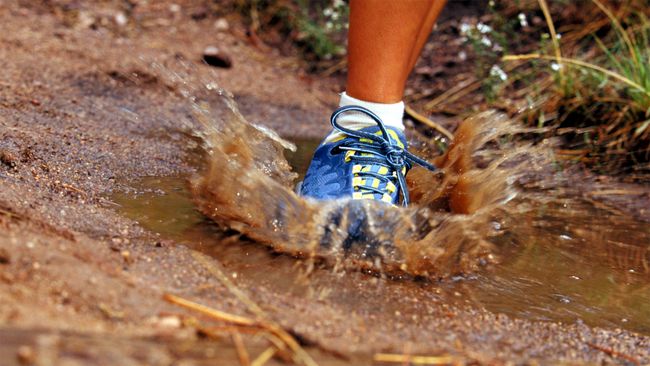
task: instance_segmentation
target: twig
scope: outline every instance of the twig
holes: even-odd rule
[[[219,320],[238,325],[247,326],[260,326],[260,323],[252,319],[228,313],[208,307],[180,297],[170,294],[164,294],[163,299],[173,304],[192,310],[196,311],[213,318]]]
[[[589,194],[593,196],[610,195],[642,195],[646,193],[645,191],[641,191],[624,189],[606,189],[608,190],[604,190],[589,192]]]
[[[456,93],[473,84],[481,84],[473,77],[471,77],[465,80],[464,80],[458,84],[427,103],[424,108],[427,110],[431,110],[435,106],[444,100],[448,100],[450,96]]]
[[[284,350],[287,346],[292,352],[297,360],[308,366],[318,366],[311,358],[300,346],[294,338],[283,329],[277,325],[263,320],[256,320],[228,313],[170,294],[164,294],[163,299],[171,303],[195,311],[217,320],[222,321],[241,326],[262,329],[266,332],[267,337],[277,350]],[[202,327],[196,321],[192,324],[199,330],[211,336],[214,335],[210,328]]]
[[[61,182],[61,186],[67,190],[76,192],[84,196],[84,197],[88,197],[88,193],[70,184],[62,183]]]
[[[559,42],[553,22],[550,13],[546,0],[538,0],[539,3],[544,15],[551,37],[556,60],[560,65],[562,57]],[[560,79],[560,84],[564,87],[565,83],[564,72],[561,67],[559,71]]]
[[[405,108],[405,113],[415,120],[435,130],[445,136],[448,140],[453,140],[453,134],[445,128],[421,114],[414,110],[414,109],[407,105]]]
[[[346,67],[347,63],[347,58],[346,60],[345,58],[331,66],[322,72],[320,74],[321,77],[328,77],[340,70],[341,70]]]
[[[610,348],[605,347],[594,344],[595,343],[586,342],[586,344],[590,347],[605,353],[611,357],[616,358],[624,359],[625,360],[631,362],[636,365],[640,365],[640,361],[637,359],[633,357],[614,350]]]
[[[21,216],[10,211],[6,210],[0,208],[0,213],[5,215],[11,217],[18,219],[22,218],[21,217]]]
[[[650,96],[650,91],[646,90],[640,85],[629,79],[605,68],[586,62],[580,60],[561,57],[558,62],[592,69],[603,73],[604,74],[616,79],[636,89],[649,96]],[[503,61],[528,60],[535,59],[556,60],[556,57],[549,56],[535,53],[530,54],[520,55],[507,55],[502,58]]]
[[[192,252],[192,256],[207,270],[213,275],[239,300],[247,306],[249,310],[259,318],[263,319],[267,317],[264,311],[242,291],[235,285],[232,282],[222,271],[202,254],[198,252]]]
[[[597,0],[592,0],[599,9],[606,15],[617,30],[621,35],[629,51],[630,55],[634,62],[636,67],[633,69],[638,70],[640,69],[639,61],[632,42],[628,34],[622,26],[614,14],[605,6],[601,2]]]
[[[250,366],[262,366],[267,362],[274,356],[277,351],[274,347],[269,347],[264,351],[252,362]]]
[[[250,366],[250,358],[248,353],[243,342],[241,335],[239,332],[236,331],[231,333],[231,337],[236,348],[239,360],[241,366]]]
[[[453,357],[448,355],[444,356],[418,356],[406,354],[395,354],[379,353],[374,355],[373,360],[377,362],[398,363],[410,364],[427,365],[442,365],[451,364],[458,360]]]
[[[193,257],[207,269],[211,273],[234,295],[250,309],[259,319],[259,325],[265,328],[283,341],[295,355],[296,362],[300,361],[307,366],[317,366],[317,364],[313,359],[287,331],[270,319],[266,313],[242,291],[234,285],[224,273],[207,259],[204,255],[198,252],[192,252]]]

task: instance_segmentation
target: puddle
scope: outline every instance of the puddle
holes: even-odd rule
[[[583,322],[592,326],[618,327],[650,335],[650,226],[602,206],[596,207],[571,189],[571,179],[554,170],[553,143],[546,140],[534,145],[512,136],[530,132],[500,113],[486,112],[462,122],[446,155],[438,158],[433,151],[419,151],[445,174],[436,177],[415,168],[408,174],[413,205],[404,209],[367,201],[341,201],[313,202],[293,194],[293,182],[306,168],[317,140],[297,141],[298,152],[286,156],[299,174],[293,172],[283,154],[287,144],[270,131],[251,125],[242,117],[229,93],[210,82],[184,92],[193,110],[192,118],[199,128],[195,132],[203,143],[207,154],[201,176],[189,182],[184,177],[151,177],[134,184],[135,194],[116,193],[111,200],[121,205],[121,212],[152,231],[216,258],[241,286],[248,289],[267,288],[271,294],[289,302],[307,298],[364,314],[365,318],[391,322],[396,315],[424,320],[434,304],[469,305],[523,319],[572,323]],[[215,223],[251,238],[246,240],[223,232]]]
[[[397,311],[417,316],[427,308],[417,307],[407,309],[400,300],[410,296],[418,301],[480,306],[492,312],[530,320],[561,321],[567,323],[583,322],[592,326],[617,327],[650,335],[650,271],[648,267],[650,230],[647,225],[622,216],[615,216],[578,198],[560,198],[554,203],[539,206],[509,225],[517,228],[512,235],[504,235],[497,239],[504,252],[502,263],[472,275],[439,281],[386,280],[356,272],[337,272],[329,268],[318,268],[305,277],[307,262],[285,255],[279,255],[256,243],[229,238],[212,222],[197,211],[192,201],[187,179],[180,177],[148,177],[134,184],[135,194],[116,193],[110,199],[120,205],[122,214],[137,221],[146,228],[216,258],[241,283],[250,287],[265,286],[279,294],[322,299],[362,311],[367,308],[391,314]],[[299,152],[289,160],[298,166],[306,160],[315,141],[298,142]],[[368,298],[368,286],[375,296]],[[532,204],[522,199],[518,204]]]

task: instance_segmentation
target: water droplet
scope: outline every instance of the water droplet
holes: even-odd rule
[[[557,299],[560,303],[567,304],[571,303],[571,301],[570,297],[560,294],[554,294],[553,297]]]

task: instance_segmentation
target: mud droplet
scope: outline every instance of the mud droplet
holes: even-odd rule
[[[560,303],[567,304],[571,303],[571,299],[567,296],[559,294],[555,294],[554,296]]]

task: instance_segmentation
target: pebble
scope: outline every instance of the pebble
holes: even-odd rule
[[[0,150],[0,162],[11,168],[17,167],[16,166],[18,162],[18,159],[15,154],[7,150],[2,149],[4,150]]]
[[[125,14],[121,12],[118,12],[114,17],[116,24],[121,27],[126,25],[128,22],[128,20]]]
[[[35,363],[35,353],[32,347],[25,345],[22,346],[18,347],[17,352],[17,358],[20,364],[26,365]]]
[[[218,48],[214,46],[207,46],[203,52],[203,59],[208,65],[221,68],[232,68],[232,59]]]
[[[10,257],[9,251],[4,248],[0,248],[0,264],[7,264],[11,263],[11,255]]]
[[[171,328],[180,328],[182,325],[182,321],[179,316],[175,316],[171,315],[173,316],[163,316],[157,319],[155,323],[157,326]]]
[[[214,23],[214,28],[218,31],[225,31],[229,30],[229,25],[228,21],[224,18],[218,18]]]

